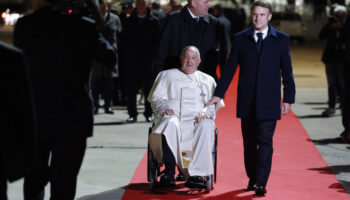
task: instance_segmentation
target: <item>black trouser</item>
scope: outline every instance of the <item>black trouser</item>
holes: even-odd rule
[[[241,119],[241,126],[243,138],[244,150],[244,157],[246,173],[249,178],[251,182],[255,183],[260,186],[266,186],[271,169],[273,149],[273,135],[275,130],[276,124],[276,120],[267,120],[245,119]]]
[[[344,84],[343,71],[344,65],[342,62],[336,61],[332,61],[334,62],[327,63],[326,66],[326,72],[328,87],[328,97],[329,99],[328,104],[330,108],[335,108],[337,95],[338,96],[339,96],[341,102],[343,101],[344,93]]]
[[[1,157],[0,158],[0,200],[7,200],[7,179],[4,173],[5,172],[4,165],[3,165]]]
[[[342,110],[342,121],[345,131],[350,131],[350,64],[346,65],[345,64],[344,73],[345,88],[344,91],[344,100]]]
[[[165,175],[167,175],[169,177],[174,178],[175,172],[176,163],[175,158],[170,148],[167,143],[166,139],[164,135],[162,135],[162,141],[163,157],[163,161],[165,165]]]
[[[104,99],[105,104],[104,105],[105,109],[109,108],[111,105],[112,98],[113,94],[113,78],[111,77],[101,77],[99,78],[95,77],[97,78],[92,78],[91,88],[92,90],[92,95],[94,100],[94,104],[95,108],[98,108],[99,104],[99,95],[101,94],[103,99]]]
[[[147,98],[151,89],[153,82],[153,77],[150,75],[146,73],[146,74],[139,73],[131,74],[131,71],[126,78],[126,80],[127,104],[128,113],[130,117],[137,117],[138,113],[137,108],[137,94],[140,87],[143,87],[145,102],[145,107],[144,116],[147,117],[151,117],[152,115],[152,109],[149,102],[148,103]]]
[[[86,146],[86,133],[83,133],[81,129],[77,128],[73,128],[64,131],[50,130],[48,128],[39,130],[38,140],[36,145],[37,149],[35,155],[35,161],[33,169],[31,173],[25,177],[24,190],[25,200],[43,200],[44,196],[44,187],[50,180],[51,188],[51,200],[73,200],[75,196],[77,177],[84,157]]]

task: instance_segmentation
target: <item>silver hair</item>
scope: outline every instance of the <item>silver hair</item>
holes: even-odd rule
[[[194,46],[187,46],[182,50],[181,55],[181,57],[183,57],[187,50],[190,49],[194,50],[197,54],[199,59],[200,57],[200,52],[198,48]]]

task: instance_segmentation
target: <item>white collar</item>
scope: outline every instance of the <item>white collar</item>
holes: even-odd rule
[[[188,6],[187,8],[192,18],[197,19],[199,19],[199,17],[193,14]]]

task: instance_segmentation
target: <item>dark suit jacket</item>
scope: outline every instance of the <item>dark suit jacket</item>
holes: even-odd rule
[[[93,124],[92,100],[90,92],[89,78],[91,69],[92,58],[112,68],[116,62],[115,49],[97,32],[94,21],[90,19],[73,15],[65,15],[55,12],[48,6],[40,9],[31,14],[19,19],[14,30],[14,45],[23,50],[24,55],[27,62],[32,83],[39,129],[39,133],[46,134],[48,128],[51,130],[64,130],[68,128],[80,129],[83,134],[91,137]]]
[[[0,120],[0,125],[1,129],[0,134],[0,162],[3,166],[0,167],[5,171],[0,171],[8,180],[13,181],[24,176],[25,172],[31,166],[31,156],[33,149],[34,127],[34,116],[31,91],[27,71],[21,52],[16,48],[11,47],[0,42],[0,58],[1,62],[0,73],[0,89],[2,97],[0,99],[2,120]]]
[[[146,16],[143,18],[139,18],[137,15],[137,9],[135,9],[131,15],[131,16],[126,19],[123,25],[123,30],[121,34],[121,45],[120,49],[123,57],[123,64],[124,70],[128,76],[133,76],[137,72],[144,74],[149,74],[152,70],[152,62],[156,52],[158,41],[159,34],[160,30],[160,23],[159,19],[155,16],[148,9]]]
[[[322,40],[327,40],[326,46],[325,46],[322,57],[322,61],[327,64],[334,61],[343,62],[344,56],[345,51],[342,48],[342,43],[341,36],[342,28],[336,28],[331,25],[332,24],[327,23],[327,24],[323,26],[319,34],[319,39]]]
[[[294,103],[295,97],[295,88],[294,79],[292,71],[291,60],[289,46],[289,36],[275,29],[269,24],[269,31],[267,37],[264,39],[260,57],[257,53],[256,47],[256,43],[253,37],[254,31],[252,27],[235,35],[231,52],[230,57],[222,72],[222,76],[219,81],[216,89],[214,95],[222,98],[224,95],[234,75],[238,65],[240,66],[240,70],[238,87],[237,108],[237,117],[244,118],[248,118],[252,108],[256,107],[256,117],[259,121],[267,119],[274,120],[280,119],[281,115],[281,74],[283,79],[283,102]]]
[[[179,10],[169,13],[162,23],[162,28],[159,47],[157,55],[155,59],[155,69],[158,71],[174,68],[181,66],[180,61],[180,56],[183,48],[190,45],[195,46],[199,49],[202,61],[198,69],[216,78],[216,69],[218,62],[218,55],[222,54],[226,55],[228,43],[223,36],[223,28],[215,17],[210,14],[200,19],[198,22],[194,20],[188,11],[188,5]]]

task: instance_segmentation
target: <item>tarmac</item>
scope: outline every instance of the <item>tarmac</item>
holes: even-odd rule
[[[151,124],[146,122],[142,114],[143,110],[143,105],[139,105],[138,109],[140,113],[138,123],[128,124],[124,122],[128,116],[125,107],[114,107],[115,114],[112,115],[104,114],[102,108],[99,113],[95,118],[94,136],[88,139],[88,146],[78,179],[77,192],[76,197],[80,200],[116,200],[121,198],[135,170],[146,151],[148,129]],[[294,44],[291,46],[293,67],[297,89],[296,98],[296,103],[292,105],[292,109],[300,120],[310,137],[310,141],[314,143],[324,159],[345,189],[350,195],[350,144],[344,143],[340,140],[339,136],[343,129],[341,122],[341,114],[338,108],[334,116],[327,118],[321,116],[322,111],[327,108],[327,84],[323,65],[320,60],[322,51],[322,44],[316,43],[307,43],[309,44],[299,45]],[[21,180],[9,185],[8,194],[10,200],[22,200],[23,181]],[[49,184],[46,188],[46,195],[45,199],[49,199]],[[320,177],[325,172],[321,169],[319,169]],[[295,148],[298,148],[298,144],[295,144]],[[239,120],[234,118],[231,120]]]

